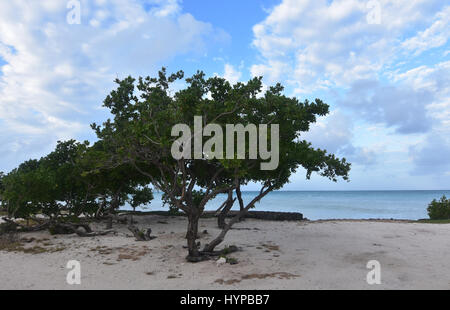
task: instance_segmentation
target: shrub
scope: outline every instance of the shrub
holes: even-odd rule
[[[438,201],[435,199],[429,204],[428,208],[427,208],[430,219],[435,220],[441,220],[450,219],[450,199],[447,199],[445,195]]]

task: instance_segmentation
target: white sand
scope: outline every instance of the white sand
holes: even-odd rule
[[[307,222],[273,222],[250,220],[237,224],[229,233],[223,245],[236,245],[243,250],[230,255],[240,262],[236,265],[226,264],[218,267],[213,260],[194,264],[185,262],[187,250],[183,248],[186,223],[185,218],[169,218],[154,216],[147,216],[138,218],[141,225],[151,227],[157,239],[147,242],[136,242],[129,234],[124,225],[116,226],[119,235],[90,238],[81,238],[74,235],[53,237],[44,232],[23,235],[22,237],[42,239],[49,237],[50,241],[30,242],[25,247],[39,246],[61,250],[53,253],[29,254],[0,251],[0,289],[450,289],[450,225],[389,222],[349,221]],[[66,283],[66,265],[69,260],[78,260],[81,264],[81,286],[71,286]],[[367,270],[366,265],[369,260],[378,260],[381,265],[381,285],[368,285],[366,281]],[[205,229],[210,233],[199,240],[205,243],[218,233],[214,219],[203,219],[201,223],[200,233]],[[157,222],[166,220],[170,224],[163,224]]]

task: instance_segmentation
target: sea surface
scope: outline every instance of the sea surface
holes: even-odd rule
[[[450,198],[450,190],[437,190],[435,191],[279,191],[273,192],[264,197],[261,202],[257,204],[254,210],[265,211],[298,212],[302,213],[305,217],[311,220],[326,219],[407,219],[414,220],[428,218],[427,209],[428,204],[434,199],[438,199],[444,195]],[[154,193],[155,198],[150,205],[148,205],[144,211],[153,211],[168,210],[168,206],[163,206],[161,199],[162,193]],[[219,208],[222,203],[226,198],[226,195],[220,195],[206,205],[206,210],[215,210]],[[245,191],[243,195],[244,202],[248,202],[257,195],[257,192]],[[237,201],[232,209],[238,209]]]

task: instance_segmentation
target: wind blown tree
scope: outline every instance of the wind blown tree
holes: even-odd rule
[[[44,226],[40,224],[39,228],[48,228],[54,231],[75,232],[83,236],[91,236],[108,232],[93,233],[88,226],[80,224],[80,216],[90,217],[107,214],[111,215],[107,230],[112,226],[112,214],[121,206],[128,202],[132,203],[135,208],[141,204],[148,204],[153,198],[151,190],[147,188],[148,180],[142,175],[129,166],[123,165],[106,169],[104,166],[105,154],[103,146],[99,143],[90,148],[88,142],[80,143],[73,140],[58,142],[54,151],[39,160],[28,160],[2,178],[2,188],[1,195],[10,217],[30,219],[39,214],[46,215],[49,219]],[[86,229],[87,235],[73,229],[80,226]]]
[[[109,234],[111,230],[96,232],[92,232],[87,222],[80,217],[92,217],[107,213],[111,215],[107,229],[112,226],[112,215],[119,207],[129,201],[135,208],[142,204],[148,204],[153,198],[151,190],[145,186],[149,183],[143,175],[124,165],[108,169],[104,168],[104,161],[105,156],[98,144],[90,148],[88,142],[79,143],[74,140],[59,142],[53,152],[39,160],[28,160],[2,178],[1,187],[1,197],[10,217],[17,218],[33,219],[40,224],[34,227],[20,227],[22,231],[39,230],[48,228],[52,233],[76,233],[80,236],[85,237]],[[37,214],[47,215],[48,221],[36,218]],[[11,225],[22,226],[6,219]]]
[[[222,242],[227,232],[245,213],[270,192],[281,188],[288,182],[291,175],[300,167],[305,168],[307,179],[315,172],[334,181],[340,176],[347,181],[350,165],[343,159],[339,159],[323,150],[313,148],[311,144],[301,139],[301,132],[306,132],[317,117],[326,115],[330,107],[318,99],[312,102],[287,97],[282,94],[283,88],[280,84],[269,88],[263,95],[261,78],[255,78],[247,82],[233,85],[220,77],[206,79],[202,71],[185,80],[187,87],[171,95],[170,84],[185,77],[182,71],[168,76],[164,67],[157,78],[146,77],[136,80],[131,77],[115,81],[119,86],[108,95],[103,105],[110,109],[113,117],[101,125],[92,125],[101,141],[116,147],[113,153],[114,162],[129,164],[152,181],[153,186],[162,191],[171,204],[186,214],[188,221],[187,233],[188,261],[197,262],[214,253],[215,247]],[[225,133],[227,124],[279,124],[279,144],[275,146],[276,138],[271,131],[265,136],[267,144],[280,148],[278,165],[271,170],[262,170],[262,165],[267,164],[267,158],[254,158],[255,145],[238,139],[234,146],[233,157],[225,156],[225,137],[207,142],[210,151],[197,150],[195,144],[185,140],[180,144],[179,132],[173,132],[172,128],[183,123],[186,130],[195,131],[196,117],[201,116],[202,125],[215,124]],[[200,250],[196,243],[198,223],[207,203],[220,193],[228,193],[236,191],[241,211],[223,229],[219,236]],[[257,195],[245,204],[241,194],[241,186],[251,182],[262,185]],[[172,154],[175,149],[185,155],[177,159]],[[238,147],[244,147],[245,157],[238,156]],[[200,152],[200,158],[192,155],[190,146],[194,144],[194,152]],[[212,137],[213,131],[201,133]],[[247,132],[246,138],[252,133]]]
[[[71,140],[64,142],[59,142],[53,152],[39,160],[30,160],[23,163],[3,178],[4,188],[3,194],[4,198],[7,202],[8,213],[13,217],[19,217],[28,218],[39,213],[46,215],[52,219],[60,217],[63,213],[66,215],[77,217],[83,214],[90,214],[95,209],[96,203],[92,190],[93,186],[85,182],[81,175],[82,170],[77,162],[82,153],[86,151],[88,144]]]
[[[39,168],[39,160],[29,160],[19,165],[19,166],[3,177],[2,181],[3,185],[2,198],[9,216],[14,217],[19,217],[27,219],[31,216],[43,210],[45,206],[49,207],[46,195],[42,191],[47,192],[49,184],[43,176],[42,172]]]

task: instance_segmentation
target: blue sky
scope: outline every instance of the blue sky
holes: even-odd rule
[[[246,80],[263,74],[265,87],[279,81],[286,86],[286,94],[303,99],[321,98],[332,106],[330,115],[321,119],[304,137],[315,145],[347,158],[353,165],[350,183],[340,182],[335,184],[317,177],[305,182],[304,171],[299,170],[285,190],[435,189],[450,189],[450,49],[448,39],[450,35],[450,6],[443,1],[433,0],[251,0],[241,1],[183,0],[80,0],[81,24],[68,24],[68,0],[25,1],[16,0],[0,2],[0,164],[0,171],[8,171],[27,159],[43,156],[53,149],[58,139],[96,139],[88,124],[102,122],[108,115],[100,104],[113,85],[113,79],[130,75],[153,75],[163,65],[170,71],[184,70],[189,75],[200,69],[211,75],[219,75],[233,82]]]

